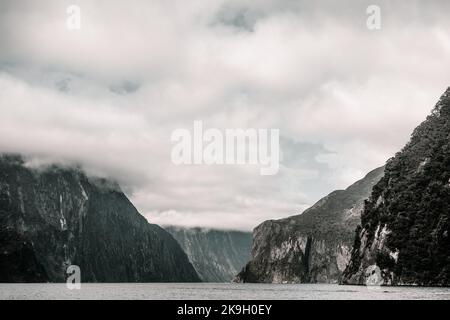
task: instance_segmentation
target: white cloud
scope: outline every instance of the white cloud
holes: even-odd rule
[[[336,188],[344,188],[386,160],[405,144],[413,128],[423,120],[449,83],[448,38],[444,30],[449,30],[448,2],[379,1],[383,18],[381,31],[366,30],[366,1],[352,1],[344,6],[336,1],[252,1],[246,0],[136,1],[131,4],[121,1],[76,1],[82,10],[81,31],[68,31],[65,26],[67,1],[0,1],[0,147],[0,151],[21,152],[52,161],[81,163],[89,172],[109,176],[120,182],[140,211],[152,222],[230,228],[249,229],[266,219],[282,217],[297,213]],[[285,156],[279,175],[272,177],[260,177],[257,168],[229,166],[173,166],[170,161],[170,133],[177,128],[192,128],[193,120],[202,120],[207,127],[228,128],[280,128]]]

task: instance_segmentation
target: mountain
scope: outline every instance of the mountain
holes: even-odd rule
[[[165,228],[179,243],[186,253],[201,279],[206,282],[230,282],[233,278],[245,265],[249,261],[252,241],[252,236],[250,232],[231,231],[227,231],[197,228],[183,228],[170,226]]]
[[[51,166],[45,169],[32,169],[27,166],[20,156],[0,155],[0,282],[64,282],[66,277],[66,270],[69,265],[78,265],[81,270],[81,281],[86,282],[182,282],[200,281],[198,276],[182,249],[173,237],[159,226],[150,224],[139,213],[117,185],[107,180],[87,177],[81,170]]]
[[[345,190],[334,191],[301,214],[284,219],[267,221],[256,227],[253,233],[252,259],[237,276],[235,282],[286,283],[335,283],[339,281],[349,259],[354,237],[354,231],[359,223],[364,200],[369,197],[373,185],[379,181],[383,174],[383,168],[378,168]]]
[[[361,218],[362,227],[358,228],[350,262],[344,273],[343,284],[361,284],[375,280],[380,284],[393,285],[418,285],[431,286],[450,285],[450,87],[442,96],[430,115],[413,133],[410,141],[396,156],[387,162],[384,178],[375,186]],[[374,270],[378,279],[373,279]]]

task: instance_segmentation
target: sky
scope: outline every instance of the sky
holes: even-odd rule
[[[335,189],[343,189],[384,163],[405,145],[413,129],[422,122],[450,83],[450,26],[448,1],[386,1],[220,0],[50,1],[0,0],[0,151],[25,154],[30,167],[53,163],[81,165],[89,175],[107,177],[117,181],[136,207],[151,223],[226,229],[250,230],[263,221],[298,214]],[[261,176],[257,167],[248,165],[174,165],[171,160],[171,132],[181,128],[192,130],[194,121],[201,121],[206,128],[279,128],[281,156],[279,173],[271,176]],[[366,25],[368,5],[379,5],[381,16],[380,29],[370,30]],[[67,9],[71,4],[80,7],[80,30],[67,29]]]

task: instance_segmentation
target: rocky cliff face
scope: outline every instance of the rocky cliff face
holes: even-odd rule
[[[230,282],[249,260],[250,256],[252,237],[251,233],[247,232],[214,230],[209,229],[193,228],[165,227],[166,230],[171,233],[180,244],[188,256],[191,262],[202,280],[206,282]]]
[[[128,282],[199,281],[198,277],[187,257],[173,237],[158,226],[149,224],[137,211],[117,185],[105,180],[89,178],[79,170],[51,167],[44,170],[38,170],[27,168],[19,156],[0,155],[0,282],[58,282],[65,281],[67,267],[72,264],[80,266],[82,282]]]
[[[363,284],[374,280],[380,284],[395,285],[407,284],[416,285],[450,285],[450,135],[450,87],[440,100],[428,118],[414,132],[409,143],[393,158],[387,162],[384,178],[375,186],[362,215],[362,227],[358,229],[350,263],[344,274],[343,283],[350,284]]]
[[[364,200],[369,197],[373,185],[379,181],[383,173],[383,167],[370,172],[364,179],[357,182],[345,190],[336,191],[324,198],[300,215],[295,216],[280,220],[267,221],[258,226],[253,233],[252,259],[238,275],[234,281],[241,282],[287,283],[334,283],[338,282],[349,260],[355,229],[359,223]]]

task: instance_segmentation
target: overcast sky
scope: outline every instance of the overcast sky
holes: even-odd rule
[[[412,131],[427,115],[450,82],[450,1],[360,1],[228,0],[42,1],[0,0],[0,152],[21,152],[31,158],[33,164],[55,162],[81,164],[90,174],[105,176],[117,180],[138,209],[151,223],[250,230],[262,221],[297,214],[333,190],[344,188],[382,164],[407,142]],[[170,159],[172,130],[180,128],[192,129],[194,120],[201,120],[206,128],[280,128],[282,158],[279,174],[272,176],[261,176],[256,166],[175,166]],[[66,9],[71,3],[81,7],[81,30],[68,30]],[[381,7],[381,30],[368,30],[366,9],[371,3]]]

